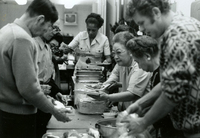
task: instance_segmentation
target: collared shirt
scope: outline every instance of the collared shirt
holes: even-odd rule
[[[176,15],[173,19],[172,23],[164,33],[160,42],[161,51],[160,60],[160,68],[161,82],[162,90],[168,99],[168,104],[177,105],[170,114],[175,128],[191,134],[194,133],[200,133],[200,72],[200,22],[193,18]]]
[[[99,32],[98,32],[96,37],[94,39],[90,45],[90,42],[89,37],[87,31],[82,31],[84,32],[80,32],[72,41],[68,46],[72,49],[75,50],[77,58],[78,58],[78,62],[77,62],[76,66],[82,68],[86,67],[87,68],[86,60],[89,58],[91,63],[99,62],[103,62],[102,61],[103,56],[108,56],[111,54],[110,49],[108,38],[104,35]]]
[[[122,88],[121,92],[129,91],[131,93],[140,97],[141,97],[147,93],[148,93],[150,89],[149,85],[149,81],[151,77],[152,74],[146,72],[141,69],[139,69],[138,65],[133,59],[132,64],[130,67],[126,67],[120,66],[117,64],[115,66],[111,74],[108,79],[103,85],[110,84],[114,82],[121,82],[122,84]],[[135,102],[136,101],[131,101],[133,102],[125,102],[123,103],[126,109],[131,103]],[[122,104],[122,102],[119,103]]]
[[[55,71],[54,66],[52,60],[52,53],[50,48],[49,45],[44,42],[41,38],[42,37],[37,37],[36,39],[35,37],[36,44],[37,42],[38,58],[38,62],[39,72],[38,76],[39,80],[45,83],[47,83],[50,79],[52,76],[54,79],[55,75]]]

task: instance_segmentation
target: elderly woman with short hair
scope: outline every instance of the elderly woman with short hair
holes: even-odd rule
[[[133,58],[138,64],[140,68],[148,72],[153,72],[153,74],[151,78],[150,85],[151,89],[152,89],[157,86],[155,85],[160,85],[159,64],[160,66],[159,59],[159,48],[156,40],[148,36],[140,36],[130,40],[127,43],[126,47],[132,54]],[[164,138],[181,138],[183,137],[183,133],[180,131],[176,130],[173,126],[172,122],[169,115],[167,115],[155,123],[153,124],[155,128],[157,131],[157,136],[155,137],[158,137],[158,131],[160,130],[161,137]],[[150,104],[144,108],[145,107],[141,107],[142,111],[137,113],[141,116],[143,116],[148,110],[152,105],[154,103],[152,103]],[[160,95],[161,91],[159,92],[158,92],[156,97],[155,98],[156,100],[159,95]],[[130,111],[131,109],[131,105],[127,110]],[[150,93],[154,93],[154,90],[150,92]]]
[[[113,83],[118,82],[122,83],[122,88],[121,92],[110,94],[101,91],[100,97],[90,96],[94,98],[95,98],[99,100],[107,100],[115,102],[119,102],[118,107],[119,111],[122,111],[126,109],[129,105],[137,100],[149,91],[148,86],[149,81],[152,73],[148,73],[139,68],[137,63],[133,60],[131,53],[126,47],[126,43],[131,39],[134,37],[130,32],[126,31],[122,32],[120,32],[115,35],[113,39],[113,48],[114,58],[117,64],[115,66],[110,76],[106,82],[104,82],[102,88],[105,86],[109,86],[107,85]]]

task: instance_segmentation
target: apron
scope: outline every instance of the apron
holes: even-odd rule
[[[93,54],[89,52],[85,52],[78,50],[76,50],[76,57],[78,60],[75,67],[75,71],[77,69],[88,69],[101,70],[102,68],[101,66],[93,65],[96,63],[101,63],[102,61],[103,56],[102,53],[98,54],[99,53]]]

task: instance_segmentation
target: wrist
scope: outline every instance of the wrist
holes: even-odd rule
[[[110,95],[108,94],[106,94],[106,100],[109,101],[110,101]]]
[[[140,102],[136,102],[137,106],[139,111],[142,111],[142,106],[138,103]]]
[[[149,124],[147,118],[146,120],[145,116],[139,119],[141,120],[138,122],[141,127],[142,125],[144,129],[145,129],[150,125],[152,124]]]

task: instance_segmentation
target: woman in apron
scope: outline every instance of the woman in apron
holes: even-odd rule
[[[86,23],[86,25],[87,31],[80,32],[69,44],[66,48],[64,53],[68,53],[74,51],[77,62],[75,68],[75,70],[80,69],[100,69],[101,67],[93,64],[102,63],[109,63],[111,62],[110,53],[111,55],[110,48],[110,47],[108,39],[106,36],[98,31],[101,26],[102,26],[104,21],[99,14],[94,13],[90,13],[92,14],[89,14],[85,21]]]

